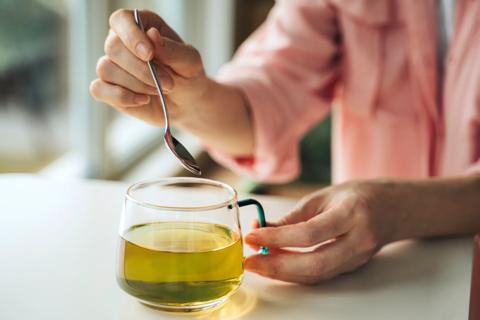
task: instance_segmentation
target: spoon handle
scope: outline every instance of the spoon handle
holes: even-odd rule
[[[163,111],[165,123],[165,132],[169,131],[170,126],[169,123],[169,119],[167,107],[164,95],[158,75],[155,63],[153,61],[149,61],[148,64],[149,69],[153,79],[155,83],[156,88],[159,95]]]
[[[156,66],[153,60],[149,60],[147,64],[159,95],[163,111],[165,123],[165,132],[169,132],[170,130],[168,111],[163,91],[161,87],[161,83],[158,75]],[[134,18],[136,23],[141,30],[145,33],[144,25],[142,23],[138,9],[134,9]]]

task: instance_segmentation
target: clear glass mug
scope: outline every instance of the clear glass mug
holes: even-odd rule
[[[122,289],[143,303],[168,311],[190,312],[208,309],[223,303],[240,285],[243,275],[243,250],[241,230],[239,219],[239,207],[250,205],[257,205],[260,227],[265,226],[264,211],[259,202],[253,199],[237,201],[237,193],[233,188],[223,183],[211,180],[198,178],[167,178],[136,183],[128,188],[120,224],[119,234],[120,238],[118,260],[117,281]],[[261,248],[261,253],[268,254],[268,248]]]

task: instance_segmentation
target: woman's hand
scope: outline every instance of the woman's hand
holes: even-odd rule
[[[99,59],[97,66],[98,78],[93,81],[90,86],[91,95],[97,100],[112,106],[120,111],[155,125],[163,125],[164,117],[154,84],[146,62],[152,59],[156,62],[161,84],[166,97],[170,119],[174,125],[200,138],[204,143],[234,156],[250,155],[253,151],[253,130],[247,101],[240,89],[214,81],[206,76],[199,52],[192,46],[184,43],[176,33],[155,13],[147,11],[140,11],[141,18],[147,32],[143,33],[136,24],[131,10],[120,9],[113,13],[110,18],[110,30],[105,43],[105,55]]]
[[[90,91],[93,97],[99,101],[107,103],[121,111],[153,124],[163,124],[163,115],[159,100],[153,96],[157,95],[154,83],[145,61],[153,59],[156,63],[162,87],[167,97],[170,115],[174,121],[183,118],[178,114],[196,103],[207,89],[208,79],[205,74],[201,58],[197,50],[190,45],[184,43],[176,33],[155,13],[148,11],[141,11],[141,16],[146,30],[146,34],[141,31],[136,24],[131,10],[122,9],[113,13],[110,18],[110,30],[105,42],[105,51],[106,55],[100,58],[97,65],[97,73],[99,78],[91,82]]]
[[[248,234],[245,239],[246,243],[255,248],[262,246],[269,246],[271,254],[265,255],[254,255],[247,258],[245,262],[245,268],[264,276],[285,281],[307,284],[314,284],[319,282],[353,270],[368,262],[373,255],[385,244],[393,240],[396,236],[396,215],[387,205],[380,184],[373,182],[350,182],[325,188],[306,197],[287,215],[277,223],[271,223],[269,227],[256,229]],[[305,248],[301,252],[291,248]]]
[[[255,255],[247,258],[245,264],[246,269],[268,277],[293,282],[312,284],[355,269],[364,264],[384,245],[390,242],[411,238],[472,234],[480,232],[480,174],[453,178],[431,178],[414,181],[404,180],[374,180],[344,183],[323,189],[306,197],[284,218],[268,227],[254,230],[246,236],[246,242],[253,247],[266,246],[271,247],[271,255]],[[299,251],[288,249],[294,247],[308,249]]]

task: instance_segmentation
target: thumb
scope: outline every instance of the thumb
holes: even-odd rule
[[[326,198],[326,194],[323,189],[319,191],[310,194],[301,199],[288,213],[275,223],[272,223],[272,225],[277,226],[282,226],[306,221],[310,219],[323,211],[325,206],[324,203]]]
[[[152,45],[145,35],[136,24],[133,17],[133,13],[131,10],[119,9],[112,14],[109,21],[110,26],[119,37],[128,49],[139,58],[145,61],[152,59],[153,54]]]
[[[156,28],[150,28],[147,32],[147,37],[150,39],[154,46],[154,55],[159,64],[161,64],[170,68],[176,73],[187,78],[191,78],[197,75],[201,72],[203,72],[203,64],[199,53],[193,46],[173,40],[167,37],[163,37]]]

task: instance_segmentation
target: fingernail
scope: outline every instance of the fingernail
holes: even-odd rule
[[[149,102],[150,98],[149,96],[145,95],[135,95],[134,100],[135,103],[138,104],[147,104]]]
[[[150,48],[145,43],[141,42],[139,42],[136,47],[136,51],[138,56],[143,59],[147,61],[150,57]]]

